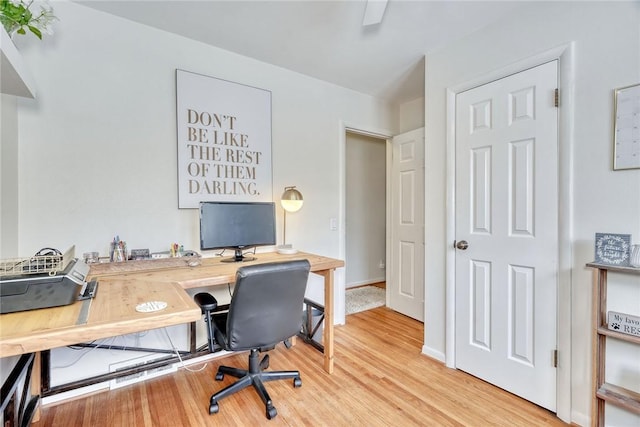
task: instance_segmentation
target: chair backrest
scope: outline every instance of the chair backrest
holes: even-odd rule
[[[295,335],[301,330],[303,303],[310,267],[308,260],[291,261],[260,264],[240,267],[237,272],[236,281],[227,319],[226,348],[233,351],[272,346]]]

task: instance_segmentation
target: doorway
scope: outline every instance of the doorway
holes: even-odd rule
[[[376,283],[376,275],[372,274],[364,279],[358,279],[349,271],[350,261],[359,255],[353,249],[353,238],[347,236],[352,224],[360,222],[362,218],[371,214],[368,210],[360,216],[352,215],[350,198],[347,194],[346,175],[350,167],[346,152],[348,148],[347,138],[356,135],[372,138],[385,149],[385,165],[378,168],[379,177],[384,176],[385,206],[384,258],[380,259],[376,256],[370,259],[371,271],[381,270],[386,284],[386,305],[392,309],[413,318],[424,321],[424,286],[423,282],[424,264],[424,218],[423,214],[424,196],[424,128],[422,128],[392,137],[382,133],[373,133],[344,126],[344,161],[343,165],[345,187],[343,215],[345,226],[343,253],[346,261],[345,274],[345,290],[338,293],[338,302],[344,308],[346,288]],[[364,180],[365,184],[360,187],[355,187],[357,191],[370,186],[369,181]],[[338,314],[337,323],[344,324],[346,319]],[[383,184],[379,183],[377,193],[382,194]],[[362,155],[355,160],[362,163]],[[360,196],[354,195],[354,200]]]
[[[386,158],[386,139],[376,136],[347,131],[345,141],[345,288],[348,289],[375,284],[386,281],[386,199],[387,195]]]

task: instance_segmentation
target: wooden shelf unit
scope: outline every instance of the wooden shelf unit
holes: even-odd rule
[[[607,337],[640,345],[640,337],[622,333],[608,329],[607,324],[607,275],[609,271],[614,272],[640,275],[640,268],[632,267],[620,267],[595,263],[588,263],[587,267],[597,269],[597,280],[594,285],[593,296],[593,345],[592,358],[593,378],[592,426],[604,426],[605,403],[611,404],[636,414],[640,415],[640,393],[612,384],[605,382],[606,349]]]

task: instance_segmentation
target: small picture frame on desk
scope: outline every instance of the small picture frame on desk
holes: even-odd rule
[[[616,266],[629,266],[631,234],[596,233],[595,238],[595,263]]]
[[[130,253],[130,255],[129,259],[132,260],[140,260],[149,259],[151,258],[149,249],[132,249]]]

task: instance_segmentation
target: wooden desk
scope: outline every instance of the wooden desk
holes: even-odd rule
[[[324,327],[324,368],[329,374],[333,373],[334,352],[333,341],[334,337],[333,316],[334,284],[333,273],[335,269],[344,266],[344,261],[311,254],[282,255],[275,253],[256,254],[257,260],[246,263],[222,263],[220,258],[203,258],[199,266],[191,267],[186,263],[194,259],[179,258],[92,265],[89,276],[99,278],[98,291],[94,299],[82,301],[66,306],[4,314],[0,315],[0,358],[17,355],[36,353],[31,380],[31,389],[39,394],[41,390],[41,361],[40,352],[59,347],[115,336],[197,321],[202,317],[200,309],[184,290],[191,288],[220,285],[234,282],[237,268],[243,265],[301,259],[309,260],[312,272],[324,277],[324,312],[326,321]],[[146,301],[164,301],[168,303],[167,309],[150,313],[140,313],[135,310],[136,305]],[[35,407],[34,421],[39,420],[39,407]]]
[[[0,315],[0,357],[4,357],[36,352],[114,336],[191,322],[201,318],[201,311],[195,303],[184,291],[178,283],[159,287],[153,283],[145,281],[120,279],[114,277],[106,283],[100,283],[96,297],[92,300],[82,301],[66,306],[4,314]],[[169,303],[165,310],[152,313],[140,313],[135,310],[136,304],[152,300],[161,300]],[[89,304],[88,314],[84,322],[82,311],[84,304]]]
[[[333,372],[334,349],[333,344],[333,310],[334,288],[333,271],[345,265],[343,261],[306,253],[298,253],[294,255],[281,255],[274,252],[255,255],[258,259],[249,263],[222,263],[219,258],[203,258],[199,267],[188,267],[186,258],[180,258],[91,265],[90,276],[99,278],[99,288],[95,298],[87,302],[90,306],[86,322],[82,321],[81,313],[84,302],[78,302],[68,306],[5,314],[0,315],[0,357],[4,357],[40,351],[94,340],[196,321],[201,318],[201,311],[183,289],[233,283],[238,266],[260,263],[299,259],[308,259],[313,273],[323,276],[325,292],[325,317],[327,321],[324,327],[324,369],[329,373]],[[137,313],[134,308],[139,302],[159,300],[168,302],[167,309],[152,313]]]
[[[0,315],[0,357],[36,353],[32,375],[29,371],[32,394],[40,395],[42,390],[42,377],[41,352],[50,349],[108,337],[192,322],[201,318],[201,310],[179,284],[171,283],[158,287],[156,283],[139,280],[120,279],[114,276],[106,283],[101,283],[95,299],[82,301],[66,306],[4,314]],[[168,305],[164,310],[151,313],[140,313],[135,310],[136,304],[151,300],[159,300],[166,301]],[[29,417],[34,414],[33,421],[39,420],[39,406],[29,410]],[[31,396],[22,396],[22,398],[31,400]],[[19,417],[28,416],[20,413]]]
[[[317,255],[301,252],[291,255],[283,255],[276,252],[255,254],[257,260],[244,263],[227,263],[221,262],[221,257],[200,259],[201,265],[192,268],[187,265],[188,258],[171,258],[159,260],[149,260],[121,263],[93,264],[89,275],[100,278],[100,283],[109,283],[113,280],[129,283],[164,283],[178,285],[185,289],[234,283],[237,268],[243,265],[281,261],[305,259],[309,260],[311,267],[311,272],[322,276],[324,280],[324,310],[326,321],[324,327],[323,336],[324,352],[324,370],[329,373],[333,373],[334,353],[333,341],[334,335],[333,319],[334,315],[334,279],[333,274],[336,268],[344,267],[344,261]],[[98,294],[102,291],[100,287]]]

